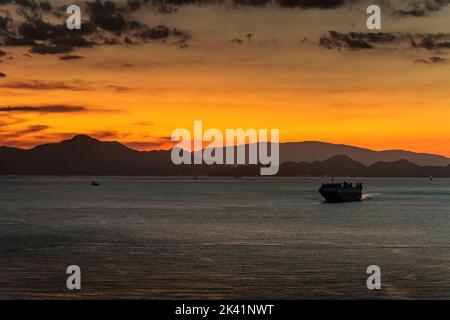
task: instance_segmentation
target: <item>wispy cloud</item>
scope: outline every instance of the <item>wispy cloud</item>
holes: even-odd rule
[[[141,121],[139,122],[134,123],[131,125],[140,126],[153,126],[155,123],[152,121]]]
[[[425,64],[434,64],[441,63],[445,61],[446,61],[446,59],[438,56],[433,56],[428,59],[416,59],[415,61],[416,63]]]
[[[84,58],[83,56],[75,55],[67,55],[63,56],[61,56],[60,55],[59,60],[79,60]]]
[[[108,85],[107,88],[115,91],[116,92],[121,93],[119,92],[124,92],[133,90],[133,89],[128,87],[115,85]]]
[[[152,150],[160,148],[167,149],[172,147],[174,143],[172,142],[170,137],[149,137],[150,140],[144,141],[127,141],[123,142],[124,144],[130,148],[134,149],[143,150]]]
[[[87,83],[75,81],[73,82],[67,82],[61,81],[51,82],[35,80],[29,81],[17,81],[0,84],[0,88],[18,89],[33,90],[69,90],[78,91],[93,90]]]
[[[27,112],[48,113],[66,113],[83,112],[90,111],[86,107],[82,106],[59,105],[48,105],[46,106],[20,106],[4,107],[0,107],[0,112]]]
[[[26,81],[15,81],[3,83],[0,83],[0,88],[8,89],[25,90],[35,90],[39,91],[46,90],[57,90],[80,91],[103,90],[112,90],[116,92],[121,92],[133,90],[134,89],[129,87],[113,84],[109,85],[95,86],[95,83],[78,80],[70,81],[49,81],[31,80]],[[72,57],[66,59],[78,59],[73,57]],[[3,76],[6,77],[6,74]]]
[[[19,129],[15,130],[12,132],[7,130],[5,131],[0,130],[0,145],[7,145],[22,146],[27,145],[26,140],[29,140],[23,136],[25,136],[44,131],[52,127],[46,125],[36,124],[38,125],[33,125]],[[18,142],[17,139],[22,139],[22,142]]]
[[[44,125],[33,125],[31,126],[30,126],[21,130],[15,131],[15,134],[20,135],[24,135],[39,132],[50,128],[50,126]]]

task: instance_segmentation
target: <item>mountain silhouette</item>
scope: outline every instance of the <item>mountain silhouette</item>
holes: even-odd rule
[[[258,165],[243,165],[239,166],[229,165],[182,165],[176,166],[171,162],[171,150],[145,151],[139,151],[131,149],[116,141],[100,141],[86,135],[77,135],[70,139],[57,143],[43,144],[27,150],[9,147],[0,147],[0,174],[6,175],[134,175],[169,176],[192,175],[227,176],[258,176],[260,171]],[[283,176],[321,176],[325,175],[344,176],[399,177],[450,177],[450,165],[438,166],[421,166],[407,159],[396,159],[392,161],[380,161],[367,165],[345,154],[335,154],[325,157],[333,150],[355,150],[354,147],[340,146],[318,143],[296,143],[280,144],[281,159],[288,157],[281,152],[287,148],[291,156],[296,159],[298,152],[293,152],[293,146],[298,145],[301,150],[311,149],[313,145],[318,146],[313,157],[326,158],[317,160],[305,161],[288,161],[282,162],[278,175]],[[410,152],[402,151],[397,155],[408,155],[422,161],[443,161],[448,158],[434,155],[415,154]],[[378,153],[365,149],[357,148],[356,157],[368,151]],[[309,159],[313,156],[305,154],[301,157]],[[393,158],[393,153],[388,154]]]
[[[401,150],[392,150],[378,151],[340,144],[335,144],[313,141],[280,143],[280,158],[281,162],[291,161],[294,162],[310,162],[318,160],[323,161],[335,155],[345,155],[363,164],[369,166],[380,161],[389,162],[396,161],[404,159],[421,166],[445,166],[450,164],[450,159],[439,155],[423,153],[417,153]]]
[[[344,155],[365,165],[369,166],[378,162],[391,162],[401,160],[406,160],[420,166],[446,166],[450,164],[450,159],[440,155],[421,153],[417,153],[401,150],[392,150],[378,151],[340,144],[335,144],[313,141],[306,141],[302,142],[279,143],[280,163],[291,162],[306,162],[323,161],[337,155]],[[237,147],[223,147],[224,158],[227,151],[234,149],[235,156]],[[249,159],[247,147],[246,152],[246,159]],[[198,157],[201,157],[200,151]]]
[[[450,166],[419,166],[406,160],[401,160],[390,162],[378,162],[370,166],[366,166],[344,155],[338,155],[324,161],[316,161],[311,163],[303,162],[298,163],[292,162],[283,163],[280,167],[279,176],[321,176],[330,175],[335,176],[372,177],[428,177],[432,176],[437,177],[450,177]]]
[[[40,145],[30,150],[23,150],[15,148],[0,148],[0,174],[44,174],[97,175],[139,175],[147,173],[152,174],[159,173],[163,175],[171,173],[177,169],[170,161],[170,151],[158,151],[142,152],[131,149],[117,142],[103,142],[85,135],[77,135],[71,139],[56,143]]]

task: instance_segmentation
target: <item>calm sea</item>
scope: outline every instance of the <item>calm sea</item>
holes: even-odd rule
[[[325,179],[307,178],[290,179],[276,178],[270,179],[208,180],[100,177],[19,177],[15,180],[0,176],[0,298],[149,298],[302,299],[316,298],[335,299],[360,298],[450,298],[450,179],[362,179],[366,193],[364,201],[355,203],[325,204],[316,190]],[[66,267],[74,264],[80,266],[82,274],[82,291],[75,292],[66,290]],[[369,291],[366,286],[366,267],[374,264],[381,267],[382,291]],[[100,187],[90,186],[90,180],[100,181]]]

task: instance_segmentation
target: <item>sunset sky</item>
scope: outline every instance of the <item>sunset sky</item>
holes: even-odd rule
[[[28,148],[38,144],[60,141],[79,133],[88,134],[103,140],[117,140],[133,148],[147,150],[170,147],[170,134],[177,128],[192,129],[194,120],[202,120],[205,128],[278,128],[282,141],[314,140],[353,145],[375,149],[401,149],[450,155],[450,1],[348,1],[344,0],[314,1],[307,0],[165,1],[145,1],[81,2],[83,22],[82,31],[70,31],[65,28],[65,8],[76,1],[0,0],[0,93],[0,145]],[[382,9],[382,28],[379,34],[366,28],[366,9],[369,4],[379,4]]]

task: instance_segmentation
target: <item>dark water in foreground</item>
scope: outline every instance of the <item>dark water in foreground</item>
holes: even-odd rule
[[[0,177],[0,298],[47,298],[51,297],[104,298],[224,298],[228,299],[381,298],[450,298],[450,180],[396,179],[362,179],[367,193],[365,200],[358,203],[324,204],[316,190],[324,179],[208,180],[165,180],[134,178],[98,178],[101,187],[90,187],[90,178],[19,178],[12,180]],[[66,289],[66,267],[73,263],[82,268],[82,290],[74,293]],[[366,289],[366,267],[373,264],[380,265],[382,273],[382,290],[377,293]]]

